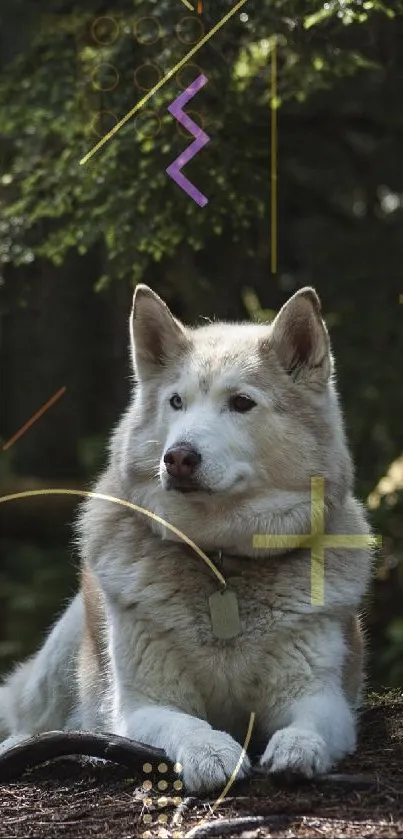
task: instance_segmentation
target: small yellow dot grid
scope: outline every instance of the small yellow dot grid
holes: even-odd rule
[[[171,804],[178,806],[182,803],[182,796],[161,796],[157,798],[155,803],[157,807],[161,809]],[[164,813],[159,813],[156,819],[156,824],[165,825],[168,821],[168,815]],[[169,785],[167,780],[162,779],[157,782],[157,789],[160,791],[167,791]],[[168,771],[168,764],[162,761],[157,767],[158,774],[166,774]],[[153,787],[151,779],[145,779],[142,784],[143,791],[149,792]],[[142,818],[144,824],[149,825],[153,824],[153,816],[149,813],[145,813]],[[143,772],[148,775],[153,771],[153,767],[151,763],[147,762],[143,764]],[[177,778],[173,783],[173,789],[177,792],[183,789],[183,783]],[[143,802],[145,808],[153,806],[154,802],[151,797],[146,797]],[[183,768],[180,763],[175,763],[173,769],[176,774],[179,774]],[[142,835],[143,839],[148,839],[152,834],[147,830]],[[158,835],[162,838],[165,834],[161,829]],[[178,836],[181,834],[173,834]]]

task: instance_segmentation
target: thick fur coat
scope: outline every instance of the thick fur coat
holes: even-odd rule
[[[311,477],[324,479],[323,531],[327,534],[370,535],[363,509],[352,494],[353,472],[339,405],[329,340],[315,291],[303,288],[286,303],[271,325],[214,323],[192,329],[183,326],[154,292],[141,284],[136,290],[131,321],[131,343],[135,382],[132,399],[112,438],[108,466],[83,506],[77,529],[82,562],[82,589],[52,630],[40,652],[13,673],[0,689],[0,737],[3,749],[35,733],[52,729],[81,728],[122,734],[164,749],[171,760],[182,764],[184,782],[189,791],[202,792],[218,788],[228,780],[240,758],[251,712],[255,713],[253,743],[267,772],[293,772],[308,776],[325,772],[338,760],[356,748],[356,720],[363,676],[362,637],[357,614],[371,577],[370,548],[337,547],[324,550],[324,597],[320,603],[312,601],[311,552],[302,539],[312,528]],[[221,551],[220,570],[238,601],[239,632],[232,638],[215,637],[208,598],[220,588],[216,574],[180,533],[184,533],[214,562]],[[254,547],[255,535],[301,536],[301,547]],[[245,755],[239,774],[247,775],[251,764]]]

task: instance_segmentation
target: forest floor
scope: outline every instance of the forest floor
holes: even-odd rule
[[[216,798],[205,799],[187,798],[176,789],[165,787],[156,765],[150,774],[133,777],[133,773],[121,766],[73,758],[60,758],[29,771],[19,780],[0,785],[0,837],[6,839],[25,837],[45,839],[91,839],[96,836],[111,839],[136,839],[142,837],[169,839],[184,837],[193,829],[195,839],[221,836],[248,839],[305,839],[309,837],[355,837],[359,839],[403,837],[403,693],[398,691],[379,697],[364,710],[361,721],[359,748],[356,755],[342,762],[332,780],[288,786],[258,776],[233,785],[227,797],[214,809]],[[152,780],[152,789],[144,789],[144,778]],[[157,820],[161,816],[166,818],[165,824]]]

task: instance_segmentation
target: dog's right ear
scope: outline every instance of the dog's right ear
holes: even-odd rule
[[[273,322],[271,339],[280,363],[290,377],[295,381],[304,381],[310,386],[319,388],[325,386],[332,371],[332,358],[329,338],[325,324],[321,316],[321,306],[319,298],[313,288],[307,287],[299,290],[282,307]]]
[[[130,325],[132,357],[136,374],[140,377],[149,375],[158,371],[182,354],[191,344],[185,328],[172,314],[168,307],[159,296],[144,284],[138,284],[135,290]]]

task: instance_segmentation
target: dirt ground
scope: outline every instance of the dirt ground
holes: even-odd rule
[[[0,838],[23,837],[85,839],[97,836],[112,839],[133,839],[137,837],[172,839],[185,836],[192,829],[195,839],[222,836],[249,839],[288,839],[312,837],[355,837],[359,839],[403,837],[403,691],[378,698],[362,715],[359,750],[355,756],[344,761],[331,780],[290,786],[257,776],[245,782],[235,783],[215,810],[215,798],[205,799],[188,798],[172,771],[161,765],[136,776],[124,767],[77,758],[65,758],[50,762],[27,772],[20,780],[0,785]]]

